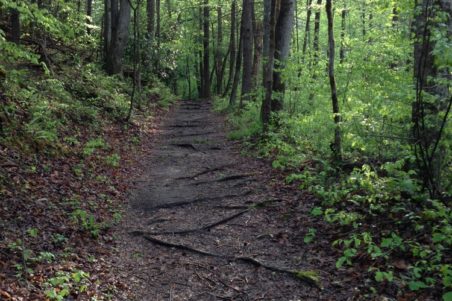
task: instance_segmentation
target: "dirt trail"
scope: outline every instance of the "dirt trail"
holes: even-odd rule
[[[241,156],[237,145],[226,139],[223,119],[210,111],[210,103],[184,101],[165,119],[150,158],[144,163],[147,171],[138,181],[138,186],[131,194],[130,208],[123,226],[119,249],[123,259],[118,265],[129,272],[131,285],[137,292],[137,300],[341,300],[341,294],[332,295],[335,288],[330,284],[334,276],[330,270],[334,263],[331,252],[321,247],[313,253],[307,250],[303,238],[307,231],[303,225],[309,221],[308,208],[302,204],[306,194],[280,185],[272,180],[268,167],[262,162]],[[325,288],[321,290],[313,285],[285,273],[258,266],[250,258],[269,266],[293,270],[317,271]],[[211,256],[202,252],[216,254]]]

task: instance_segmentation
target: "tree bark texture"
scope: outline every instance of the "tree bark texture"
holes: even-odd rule
[[[452,2],[445,0],[421,0],[416,7],[414,25],[415,42],[414,47],[414,76],[416,83],[416,98],[413,104],[412,114],[414,147],[418,166],[426,188],[432,197],[439,197],[442,189],[441,184],[442,171],[447,149],[441,142],[446,123],[451,110],[452,98],[450,90],[452,79],[450,66],[441,66],[437,61],[442,59],[437,53],[438,44],[435,39],[441,31],[442,43],[448,45],[452,44]]]
[[[222,9],[220,5],[218,5],[217,10],[217,41],[215,58],[216,78],[216,91],[218,95],[221,94],[223,83],[222,54],[223,35],[222,22]]]
[[[237,92],[240,79],[240,72],[242,65],[243,40],[242,35],[242,28],[243,28],[240,24],[239,41],[238,49],[235,66],[234,77],[231,89],[230,104],[230,106],[234,106],[236,103]],[[242,14],[243,16],[243,12],[242,10]]]
[[[294,17],[295,0],[281,0],[280,10],[275,30],[275,45],[273,79],[273,92],[276,92],[272,98],[272,111],[275,112],[282,110],[283,106],[283,100],[285,88],[285,85],[282,79],[281,71],[284,69],[286,61],[289,55]]]
[[[252,79],[253,89],[255,89],[257,85],[257,80],[259,72],[260,62],[261,64],[262,49],[263,47],[262,42],[263,44],[262,37],[262,22],[258,21],[257,21],[254,3],[252,7],[253,9],[252,13],[253,27],[254,52],[253,63]]]
[[[10,12],[10,26],[11,28],[8,37],[9,41],[18,44],[20,43],[21,31],[20,12],[16,9],[11,9]]]
[[[147,0],[146,13],[147,11],[147,31],[148,37],[152,39],[154,35],[155,29],[155,0]]]
[[[342,160],[342,143],[340,126],[341,120],[339,105],[337,94],[337,90],[334,70],[335,64],[335,46],[333,22],[334,22],[332,8],[332,0],[326,0],[326,12],[328,24],[328,57],[328,74],[331,91],[331,95],[335,127],[334,134],[334,140],[332,144],[332,148],[335,160],[340,161]]]
[[[344,6],[344,7],[341,12],[341,36],[340,55],[339,53],[340,59],[340,63],[343,63],[345,58],[345,42],[346,26],[347,8],[345,3]]]
[[[210,64],[209,51],[210,32],[209,28],[210,16],[209,0],[204,0],[203,13],[203,63],[202,82],[203,80],[202,89],[202,93],[201,98],[210,98]]]
[[[233,0],[231,6],[231,18],[230,39],[229,46],[230,50],[229,51],[230,55],[229,66],[229,70],[227,83],[223,94],[223,97],[225,97],[231,86],[231,84],[233,80],[236,55],[236,35],[235,37],[236,31],[236,0]]]
[[[277,20],[277,16],[279,13],[280,0],[265,0],[264,5],[264,10],[267,9],[270,11],[263,13],[269,16],[268,21],[269,22],[268,26],[263,25],[265,26],[264,29],[269,31],[264,34],[264,38],[268,41],[264,41],[264,45],[268,45],[267,56],[264,69],[264,73],[263,77],[265,94],[261,108],[261,116],[263,127],[264,132],[267,132],[270,121],[272,109],[273,76],[274,59],[275,49],[275,29]]]
[[[240,104],[243,105],[243,101],[247,101],[251,99],[250,98],[253,86],[252,80],[253,64],[253,36],[252,13],[252,8],[253,0],[243,0],[243,8],[241,25],[242,37],[243,64],[242,77],[242,84]]]
[[[86,3],[86,12],[88,19],[87,18],[87,23],[89,26],[92,22],[93,4],[93,0],[87,0]],[[88,26],[87,31],[88,34],[92,33],[91,32],[91,30]]]
[[[306,20],[304,36],[302,49],[303,59],[304,61],[304,57],[306,53],[307,47],[308,43],[309,45],[310,37],[310,22],[312,11],[311,7],[312,3],[312,0],[308,0],[306,10],[307,8],[306,16]]]
[[[110,74],[117,74],[122,72],[122,62],[124,54],[128,39],[129,31],[129,27],[131,15],[131,8],[129,0],[120,0],[120,5],[118,8],[118,2],[115,0],[111,0],[111,41],[108,50],[106,58],[106,71]]]
[[[316,64],[318,60],[319,56],[319,36],[320,28],[321,10],[318,8],[316,9],[314,20],[314,37],[313,41],[314,59],[315,60],[314,63]],[[322,3],[322,0],[317,0],[317,4],[319,7]]]

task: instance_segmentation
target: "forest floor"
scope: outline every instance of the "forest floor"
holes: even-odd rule
[[[241,155],[240,145],[226,138],[227,129],[223,117],[211,111],[211,105],[207,102],[183,101],[165,117],[148,158],[143,158],[144,172],[138,179],[133,179],[136,185],[130,192],[128,208],[122,223],[118,228],[119,253],[115,259],[119,275],[129,275],[128,282],[137,300],[363,300],[358,283],[359,275],[351,270],[340,271],[335,268],[336,254],[330,243],[335,233],[333,226],[329,226],[308,214],[317,202],[313,196],[290,185],[284,184],[284,175],[274,171],[267,162]],[[309,229],[315,229],[316,235],[306,243],[304,238],[309,235]],[[294,271],[301,271],[297,278]]]

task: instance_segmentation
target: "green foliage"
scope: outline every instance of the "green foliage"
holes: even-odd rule
[[[94,238],[98,237],[103,226],[100,224],[96,222],[96,219],[94,215],[88,213],[87,211],[79,209],[77,209],[71,213],[71,218],[74,223],[79,226],[82,231],[90,233]]]
[[[260,110],[260,106],[258,103],[252,102],[247,103],[243,108],[238,109],[230,108],[227,100],[220,98],[216,98],[214,102],[214,110],[219,111],[231,110],[231,114],[228,115],[228,122],[232,125],[233,129],[229,134],[229,138],[235,140],[244,139],[248,139],[254,137],[261,133],[262,129],[262,125],[259,119]]]
[[[308,232],[304,237],[304,242],[307,244],[311,242],[315,239],[316,233],[316,229],[312,228],[310,228],[309,227]]]
[[[46,288],[45,294],[50,300],[54,300],[61,301],[66,299],[70,295],[76,293],[82,293],[88,289],[89,281],[89,274],[81,270],[77,270],[72,272],[68,272],[60,271],[56,272],[55,276],[47,280],[45,284]]]
[[[85,145],[83,149],[83,154],[86,156],[90,156],[98,149],[108,149],[109,146],[108,145],[101,137],[97,137],[99,138],[92,139],[88,141]]]
[[[112,154],[112,155],[105,157],[105,160],[106,164],[112,167],[119,167],[120,165],[120,159],[121,159],[120,155],[116,154]]]
[[[177,101],[177,98],[169,88],[157,79],[154,79],[154,80],[151,87],[144,91],[146,98],[149,98],[153,96],[157,96],[158,100],[157,105],[165,109],[168,109],[171,105]]]
[[[230,108],[229,101],[227,98],[215,97],[214,96],[213,106],[213,110],[216,112],[222,113],[227,112]]]
[[[68,240],[68,238],[62,234],[58,233],[54,233],[52,236],[52,242],[57,246],[61,246],[65,244]]]
[[[451,301],[452,299],[452,291],[450,291],[446,293],[442,296],[443,301]]]
[[[354,264],[357,254],[364,253],[381,268],[376,271],[374,277],[377,282],[386,281],[392,281],[397,278],[405,281],[411,290],[419,290],[430,287],[440,279],[444,287],[450,287],[451,279],[450,266],[444,262],[444,253],[451,245],[451,210],[438,200],[428,200],[425,195],[420,194],[419,184],[412,176],[413,172],[402,170],[405,164],[401,161],[389,162],[381,166],[379,172],[366,165],[348,174],[344,174],[339,182],[333,185],[324,178],[312,176],[308,171],[303,174],[290,176],[289,180],[300,180],[305,181],[302,186],[306,187],[318,196],[323,202],[324,209],[317,207],[313,208],[311,214],[318,216],[323,215],[326,222],[347,226],[352,226],[354,230],[349,238],[337,240],[332,244],[342,250],[342,255],[338,259],[336,263],[337,268]],[[408,258],[414,258],[413,265],[406,268],[407,272],[385,271],[381,269],[393,266],[390,259],[394,256],[404,256]],[[409,235],[397,232],[398,226],[408,226],[415,232]],[[421,210],[411,211],[408,201],[415,202]],[[426,235],[429,239],[422,243],[416,240],[416,235]],[[369,231],[364,229],[372,229],[372,223],[380,228],[376,231]],[[384,228],[377,223],[382,220],[386,221]]]
[[[35,228],[29,228],[28,230],[27,228],[27,233],[30,237],[35,238],[38,236],[39,232],[39,230]]]
[[[301,279],[310,281],[311,282],[316,285],[316,286],[321,287],[320,279],[319,274],[315,271],[296,271],[295,274],[296,277]]]
[[[388,272],[384,271],[377,271],[375,274],[375,279],[377,282],[381,282],[385,281],[392,282],[394,279],[393,272],[391,271]]]

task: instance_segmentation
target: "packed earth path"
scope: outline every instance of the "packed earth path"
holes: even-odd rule
[[[275,176],[268,163],[241,155],[238,143],[229,141],[226,136],[227,130],[222,116],[212,112],[210,101],[182,101],[164,120],[150,156],[143,162],[146,172],[138,179],[134,179],[136,186],[130,193],[129,209],[120,230],[118,268],[129,276],[129,283],[136,295],[136,300],[349,300],[357,293],[347,284],[347,277],[339,275],[334,268],[334,252],[327,241],[332,237],[316,237],[313,243],[307,244],[303,241],[312,223],[316,223],[309,214],[313,199],[309,194],[287,185]],[[318,225],[317,231],[321,231],[322,225]]]

